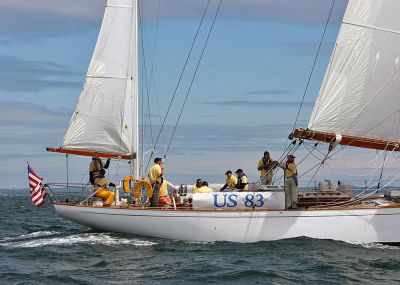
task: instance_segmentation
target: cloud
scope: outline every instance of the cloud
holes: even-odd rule
[[[57,37],[61,35],[81,32],[92,28],[100,24],[104,10],[104,5],[105,1],[90,0],[82,1],[63,1],[59,0],[49,1],[37,1],[33,0],[19,1],[14,1],[2,0],[0,3],[0,33],[3,38],[12,39],[16,39],[22,41],[36,41],[47,38]]]
[[[264,147],[267,141],[269,146],[280,148],[282,143],[285,142],[288,134],[292,128],[292,124],[256,124],[247,127],[217,124],[213,125],[205,124],[181,124],[178,128],[172,144],[171,151],[178,154],[191,153],[195,152],[202,153],[209,151],[218,151],[223,152],[240,151],[244,150],[248,151],[257,150]],[[3,148],[0,152],[2,156],[15,153],[17,149],[23,146],[28,149],[35,148],[37,152],[41,152],[44,146],[58,145],[61,141],[72,113],[72,110],[64,109],[59,109],[53,110],[37,104],[17,102],[0,102],[0,131],[4,141]],[[159,143],[160,151],[164,151],[164,145],[169,142],[173,129],[173,125],[166,125],[164,129],[164,134],[161,138]],[[153,125],[153,137],[157,134],[160,127],[159,125]],[[150,148],[150,133],[149,130],[146,134],[147,147]],[[32,154],[32,149],[28,152],[18,151],[22,158],[26,154]]]
[[[179,154],[190,154],[197,153],[200,155],[210,152],[226,152],[231,153],[245,151],[257,151],[266,147],[266,145],[271,149],[282,149],[288,135],[292,131],[293,124],[255,124],[250,126],[228,125],[191,124],[191,125],[179,125],[177,131],[172,143],[170,153]],[[161,139],[158,144],[158,151],[163,152],[165,148],[164,144],[168,144],[174,127],[169,125],[164,128],[164,135],[166,142]],[[158,133],[159,126],[153,130],[153,133]],[[148,136],[145,141],[150,142]],[[152,148],[149,144],[145,147]]]
[[[103,15],[106,1],[92,0],[87,0],[83,1],[79,0],[43,0],[39,1],[35,0],[26,0],[22,1],[8,0],[2,0],[0,4],[0,10],[4,10],[8,9],[16,11],[29,11],[34,14],[39,13],[45,13],[52,14],[60,16],[67,16],[73,18],[90,19],[88,20],[96,21]]]
[[[300,102],[277,101],[254,101],[236,100],[232,100],[230,101],[219,101],[207,102],[203,104],[214,105],[219,105],[236,107],[240,108],[247,107],[257,107],[261,108],[272,107],[274,108],[279,107],[300,107]],[[312,107],[314,104],[314,102],[304,102],[302,107]]]
[[[31,103],[17,102],[0,102],[0,126],[2,129],[2,136],[6,130],[8,134],[17,127],[32,130],[32,128],[37,129],[48,129],[65,127],[73,111],[71,110],[52,110],[40,105]],[[16,140],[20,140],[22,134],[18,131],[12,134],[17,136]],[[34,140],[34,137],[30,138]]]
[[[0,90],[11,92],[26,91],[40,91],[47,88],[79,88],[83,84],[80,82],[60,80],[55,79],[56,76],[69,77],[76,75],[76,73],[69,70],[63,66],[49,61],[24,60],[14,57],[4,56],[0,56],[0,74],[3,74],[0,78]]]
[[[1,39],[0,37],[0,46],[8,46],[13,43],[11,42],[13,41],[6,39]]]
[[[4,178],[0,185],[10,185],[17,184],[21,185],[21,176],[25,174],[25,162],[28,160],[34,162],[39,162],[44,160],[51,155],[44,150],[48,146],[58,146],[62,140],[66,128],[72,112],[62,109],[53,110],[37,104],[17,102],[3,102],[0,102],[0,135],[2,142],[2,146],[0,149],[0,156],[3,160],[3,166],[0,166],[0,172],[4,174],[9,173],[8,177],[2,177]]]

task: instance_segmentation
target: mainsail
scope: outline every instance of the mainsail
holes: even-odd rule
[[[381,149],[399,149],[400,135],[400,71],[400,0],[350,0],[343,21],[327,71],[308,125],[309,132],[297,132],[294,136],[313,137],[319,132],[323,133],[319,140],[328,141],[332,138],[346,138],[344,144]],[[367,144],[359,143],[363,139]]]
[[[75,111],[71,119],[61,147],[49,150],[86,155],[98,153],[104,156],[119,156],[123,158],[134,158],[138,147],[137,128],[138,123],[137,100],[137,78],[138,74],[137,67],[137,13],[136,0],[108,0],[101,28],[82,91]]]

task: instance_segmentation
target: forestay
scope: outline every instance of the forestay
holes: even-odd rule
[[[72,117],[62,145],[63,149],[81,150],[124,155],[133,155],[137,149],[137,138],[134,137],[137,131],[137,73],[137,21],[136,0],[108,0],[99,36],[75,113]]]
[[[329,64],[318,98],[308,125],[309,130],[389,141],[399,141],[400,105],[400,75],[399,71],[400,63],[400,0],[350,0],[344,18],[332,57]]]

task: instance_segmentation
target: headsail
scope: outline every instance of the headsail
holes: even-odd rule
[[[77,107],[71,119],[60,150],[77,154],[89,155],[93,153],[100,153],[124,157],[135,157],[137,149],[137,78],[138,74],[137,67],[137,9],[135,0],[108,0],[100,32],[87,74],[83,89],[81,93]]]
[[[308,125],[310,131],[323,133],[327,142],[327,135],[335,137],[339,135],[347,140],[347,144],[364,147],[377,148],[374,144],[370,145],[356,142],[363,140],[378,143],[380,149],[386,149],[390,144],[392,148],[399,148],[400,136],[400,27],[400,0],[350,0],[343,21],[337,41],[316,103]]]

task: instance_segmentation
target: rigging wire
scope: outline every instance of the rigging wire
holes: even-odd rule
[[[287,155],[295,153],[302,144],[302,142],[299,142],[299,144],[295,144],[296,140],[294,140],[289,146],[287,149]],[[281,174],[278,178],[274,178],[273,180],[273,184],[278,181],[281,181],[284,176],[284,172],[283,170],[283,174]],[[281,157],[278,161],[279,165],[284,161],[285,153],[283,153]],[[273,172],[273,177],[275,176],[278,171],[279,168],[275,168],[275,169]],[[297,165],[299,165],[298,163]]]
[[[187,56],[183,67],[180,74],[178,81],[176,85],[171,99],[165,115],[163,120],[159,131],[157,137],[153,146],[153,150],[148,160],[146,168],[147,169],[152,158],[158,142],[162,132],[165,125],[166,120],[168,116],[172,105],[175,98],[182,79],[188,63],[199,34],[200,30],[205,18],[205,16],[208,10],[211,0],[208,0],[205,9],[203,13],[199,24],[194,38],[193,40]]]
[[[311,179],[312,180],[315,176],[321,167],[325,164],[326,160],[334,155],[339,152],[343,150],[346,146],[343,146],[340,150],[336,150],[336,151],[330,154],[329,152],[321,162],[309,170],[307,173],[312,170],[318,167],[318,168],[315,173]],[[307,91],[312,74],[312,73],[314,69],[317,57],[316,57],[314,61],[314,63],[313,68],[308,81],[307,84],[305,92],[303,95],[303,97],[295,122],[293,126],[293,131],[295,130],[304,99],[305,95]],[[382,188],[380,186],[382,180],[384,164],[385,164],[387,154],[387,150],[386,149],[384,154],[385,156],[382,164],[381,171],[379,181],[377,185],[377,191]],[[332,11],[335,1],[333,1],[329,16],[327,23],[328,24]],[[399,110],[397,110],[387,117],[388,118],[399,112]],[[376,93],[379,94],[382,89],[386,86],[388,81],[383,85],[383,87]],[[377,126],[381,124],[382,123],[378,123],[367,131],[366,133],[370,130]],[[322,42],[321,40],[320,47],[319,45],[317,56],[318,56]],[[372,172],[371,181],[373,175],[377,170],[377,168]],[[327,25],[325,27],[324,33],[325,35]],[[288,142],[287,140],[285,147],[287,150],[286,146]],[[396,71],[395,70],[394,75],[398,72]],[[306,174],[305,172],[303,175]],[[308,183],[307,188],[309,185]]]
[[[292,132],[293,133],[295,129],[302,109],[306,95],[307,95],[308,90],[315,68],[321,49],[326,33],[332,14],[335,4],[336,0],[333,0],[330,8],[328,17],[324,27],[323,33],[320,41],[319,44],[316,55],[314,59],[313,63],[307,82],[302,98],[296,117],[295,121],[293,125]],[[285,149],[288,143],[287,139],[285,146]]]
[[[315,159],[320,160],[322,159],[316,155],[312,153],[315,149],[316,150],[320,153],[324,155],[321,151],[317,149],[315,144],[313,144],[314,146],[314,148],[310,151],[308,147],[309,147],[307,143],[304,143],[304,146],[307,151],[309,151],[309,152],[306,157],[303,158],[297,165],[301,164],[301,162],[305,160],[309,155],[312,155]]]
[[[300,178],[307,174],[316,168],[318,168],[317,169],[311,179],[310,179],[308,184],[306,188],[309,187],[310,184],[313,180],[315,176],[318,172],[321,167],[325,164],[326,160],[332,157],[337,153],[344,150],[346,146],[342,146],[342,148],[334,152],[335,153],[328,152],[325,158],[320,162],[298,177]],[[354,203],[354,201],[360,201],[364,199],[366,199],[360,196],[368,190],[372,189],[376,184],[377,183],[373,183],[372,185],[367,188],[362,192],[355,197],[361,197],[355,200],[351,202]],[[398,178],[395,178],[390,181],[384,186],[383,187],[379,187],[379,189],[375,190],[375,193],[384,187],[385,187],[397,179]],[[331,206],[333,205],[332,202],[328,204]],[[383,181],[381,177],[379,181]],[[366,197],[367,198],[371,195],[367,195]]]
[[[156,50],[158,35],[159,25],[161,0],[158,0],[157,10],[156,17],[156,22],[155,33],[153,43],[153,50],[150,56],[151,62],[150,74],[149,93],[152,94],[152,86],[154,89],[154,95],[157,109],[157,113],[160,125],[161,127],[162,123],[162,118],[159,99],[158,95],[156,79],[154,68],[154,64],[156,57]],[[151,153],[155,151],[154,146],[153,148],[154,143],[154,139],[152,134],[150,149],[147,153]],[[164,147],[165,150],[166,148],[166,140],[164,132],[162,132],[162,143]],[[150,104],[149,102],[149,114],[151,114]]]
[[[380,186],[382,178],[384,168],[387,156],[387,150],[384,151],[384,156],[383,161],[381,167],[380,175],[378,184],[377,185],[377,192],[380,188]],[[373,176],[371,174],[370,181],[371,181]]]
[[[393,74],[388,77],[387,81],[384,82],[381,88],[377,91],[375,96],[363,107],[364,110],[369,103],[383,90],[394,77],[397,73],[398,73],[399,69],[396,69],[393,73]],[[377,127],[382,124],[388,119],[400,112],[400,109],[399,109],[397,110],[396,110],[384,118],[384,119],[372,126],[362,134],[361,135],[361,136],[367,133],[371,130]],[[343,146],[340,150],[335,151],[332,155],[328,156],[330,157],[343,150],[347,146]],[[355,141],[358,139],[356,138],[354,138],[354,140],[348,144],[350,145]],[[358,116],[362,113],[360,111]],[[386,152],[386,148],[389,146],[386,146],[385,150]],[[294,130],[295,128],[295,124],[293,129]],[[376,170],[373,171],[373,172],[374,173]]]
[[[395,181],[400,177],[400,173],[398,173],[394,178],[384,185],[379,189],[375,190],[370,193],[366,193],[370,190],[376,185],[374,184],[367,188],[363,191],[355,196],[351,201],[347,202],[332,203],[335,201],[332,201],[324,205],[320,205],[317,207],[324,207],[322,208],[334,206],[346,207],[352,204],[356,204],[364,200],[369,198],[374,195],[380,190],[384,188],[389,185]]]
[[[341,147],[342,148],[333,150],[330,152],[328,152],[327,157],[324,161],[328,160],[327,159],[327,158],[331,158],[337,154],[337,153],[341,152],[346,149],[349,145],[350,147],[352,143],[358,139],[356,138],[355,138],[351,141],[350,141],[348,145],[341,145]],[[383,123],[383,121],[392,116],[396,113],[400,111],[399,109],[391,114],[381,122],[380,122],[373,126],[369,129],[364,132],[361,136],[367,133],[372,129]],[[303,176],[311,171],[321,164],[319,162],[318,164],[301,175],[300,174],[299,178]],[[317,171],[314,173],[313,178],[316,175],[320,168],[320,166]],[[389,146],[389,144],[387,144],[384,150],[387,151],[387,149]],[[397,150],[398,149],[393,149],[392,153],[393,152]],[[376,172],[376,168],[375,170],[372,172]]]
[[[157,107],[158,112],[158,116],[160,120],[160,126],[162,122],[161,117],[161,116],[159,100],[157,92],[157,88],[156,84],[154,68],[156,50],[158,35],[159,26],[160,12],[160,6],[161,0],[158,0],[157,10],[156,15],[156,22],[155,33],[153,43],[153,50],[150,56],[151,62],[150,74],[149,91],[150,95],[151,93],[152,87],[154,84],[154,91]],[[151,142],[151,146],[153,146],[154,142],[153,137],[152,135]],[[165,136],[163,132],[163,142],[165,145]],[[149,113],[151,114],[150,104],[149,106]]]
[[[333,0],[332,3],[329,13],[324,29],[319,45],[317,51],[308,80],[306,86],[299,109],[297,113],[296,119],[294,124],[293,127],[292,132],[295,130],[296,126],[302,107],[304,103],[305,97],[308,91],[309,86],[313,75],[317,60],[319,56],[325,35],[329,24],[333,9],[335,5],[336,0]]]
[[[175,125],[168,145],[164,156],[165,159],[166,157],[172,142],[178,125],[183,112],[185,106],[189,95],[190,93],[195,79],[201,62],[208,43],[218,15],[222,4],[223,0],[220,0],[217,10],[214,16],[213,21],[210,28],[205,42],[199,59],[198,61],[193,75],[183,103],[178,117]]]
[[[144,175],[144,158],[145,126],[147,120],[149,122],[150,132],[151,141],[153,142],[153,132],[150,109],[150,103],[149,86],[147,72],[146,56],[145,49],[145,44],[144,39],[145,35],[143,31],[143,1],[138,10],[139,16],[139,20],[141,39],[142,64],[142,147],[141,145],[142,151],[142,155],[141,164],[139,168],[142,178]],[[145,94],[144,90],[146,90],[146,100],[147,106],[146,107],[148,111],[148,118],[146,118],[144,108],[144,98]]]

